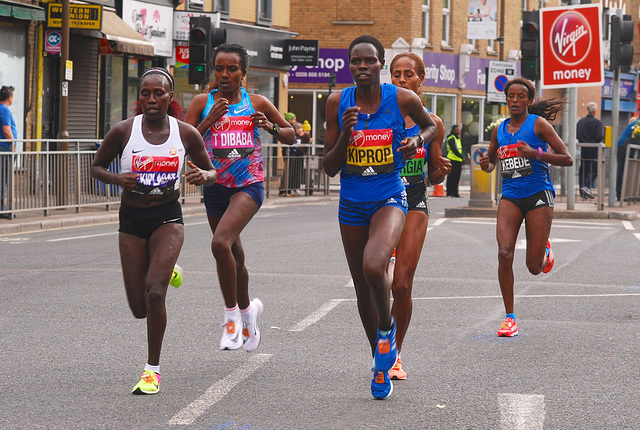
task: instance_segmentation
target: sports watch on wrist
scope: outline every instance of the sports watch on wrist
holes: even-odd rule
[[[278,124],[277,123],[273,123],[273,128],[270,130],[269,131],[270,134],[275,136],[276,135],[280,132],[280,128]]]

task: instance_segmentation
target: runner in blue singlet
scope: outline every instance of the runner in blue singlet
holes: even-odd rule
[[[437,135],[426,147],[418,149],[418,155],[407,163],[400,174],[407,192],[408,204],[408,212],[404,228],[396,249],[396,258],[389,265],[389,272],[392,282],[393,305],[392,310],[397,326],[398,359],[389,373],[391,379],[402,380],[406,379],[407,375],[402,365],[401,355],[402,345],[412,315],[412,289],[414,276],[425,240],[429,218],[429,207],[426,180],[433,184],[441,183],[451,170],[451,161],[442,156],[441,149],[444,137],[445,129],[441,119],[431,112],[430,114],[437,127]],[[425,67],[420,57],[414,53],[405,52],[395,56],[390,65],[393,85],[411,90],[420,96],[422,84],[425,77]],[[419,128],[410,117],[406,117],[407,136],[412,136],[419,133]],[[427,166],[428,179],[424,173]]]
[[[404,225],[406,209],[406,193],[399,174],[406,160],[414,157],[420,141],[429,142],[435,135],[436,127],[416,94],[408,90],[380,84],[380,71],[384,64],[384,46],[373,36],[359,36],[349,46],[349,68],[356,86],[334,93],[328,98],[326,110],[327,126],[323,159],[324,171],[331,176],[341,173],[341,189],[339,217],[342,242],[356,291],[359,313],[374,356],[373,375],[371,386],[372,395],[381,400],[391,395],[392,387],[388,372],[396,361],[395,323],[391,315],[390,287],[386,269],[394,248],[398,241]],[[408,115],[420,126],[420,136],[406,137],[404,118]]]
[[[510,117],[493,130],[487,155],[480,158],[480,167],[487,172],[493,171],[498,160],[501,164],[502,184],[502,195],[498,207],[496,233],[498,245],[498,277],[507,317],[498,331],[498,336],[514,336],[519,333],[514,310],[514,286],[513,262],[516,241],[523,219],[526,227],[526,262],[528,270],[534,275],[549,272],[554,265],[554,257],[551,251],[549,237],[553,216],[554,190],[549,178],[549,165],[570,166],[574,163],[565,145],[548,121],[554,121],[557,112],[561,111],[566,103],[564,100],[539,100],[535,101],[535,89],[529,80],[517,78],[507,82],[504,92]]]

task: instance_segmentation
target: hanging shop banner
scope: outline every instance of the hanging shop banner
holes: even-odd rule
[[[468,7],[467,39],[482,39],[493,40],[497,38],[497,0],[469,0]]]
[[[541,26],[540,30],[541,56],[541,78],[543,87],[550,88],[560,88],[586,86],[602,86],[604,82],[604,63],[602,52],[601,4],[594,4],[569,7],[547,8],[541,9]]]
[[[173,8],[154,4],[131,0],[124,0],[122,8],[122,20],[155,45],[154,46],[154,52],[156,56],[168,57],[172,57],[173,15]]]

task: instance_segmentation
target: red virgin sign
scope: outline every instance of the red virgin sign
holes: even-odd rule
[[[604,65],[602,55],[601,38],[601,4],[541,9],[541,47],[542,51],[541,72],[542,86],[549,88],[558,88],[572,86],[592,86],[604,84]]]

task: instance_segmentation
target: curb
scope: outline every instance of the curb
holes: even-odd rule
[[[585,211],[577,210],[555,209],[553,219],[606,219],[629,220],[634,220],[638,218],[637,211]],[[448,218],[472,217],[485,218],[496,218],[497,214],[497,208],[454,207],[445,209],[444,216]]]
[[[91,214],[69,214],[35,219],[15,220],[5,222],[0,220],[0,235],[9,235],[75,227],[82,226],[114,223],[118,223],[119,219],[119,214],[117,209],[107,213]],[[265,199],[262,208],[292,205],[325,203],[338,200],[338,197],[326,196],[309,196],[279,198],[273,198]],[[205,208],[203,203],[182,203],[182,212],[184,216],[195,215],[202,215],[206,214]]]

